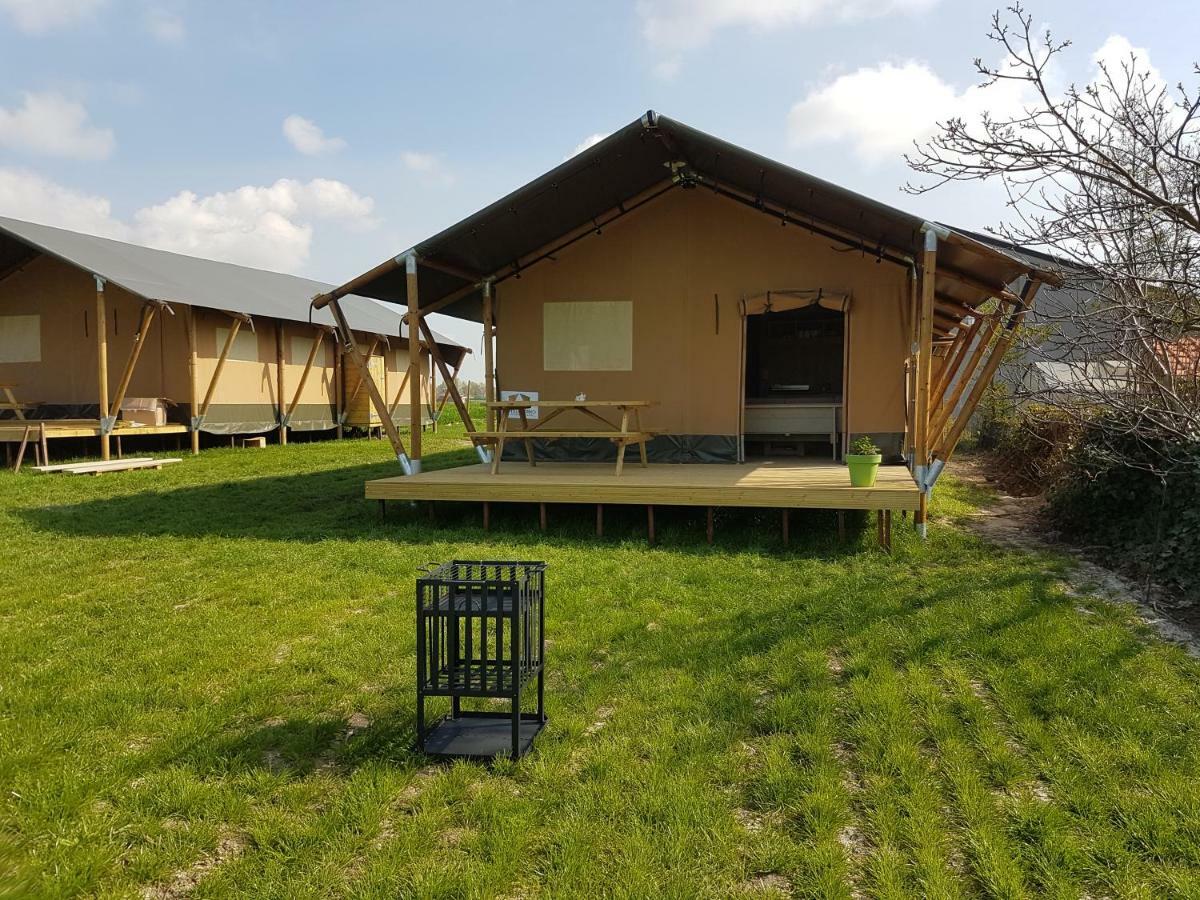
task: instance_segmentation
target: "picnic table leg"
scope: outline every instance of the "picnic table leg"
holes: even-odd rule
[[[524,442],[528,461],[531,466],[536,466],[532,439],[527,437]],[[523,407],[518,409],[523,431],[527,432],[530,431],[526,411]]]
[[[625,452],[627,448],[627,439],[623,437],[616,440],[617,449],[616,476],[622,475]],[[622,416],[619,430],[623,436],[628,434],[628,423],[629,413],[627,409],[622,409]]]
[[[496,444],[495,453],[492,462],[491,472],[493,475],[498,474],[505,441],[505,434],[507,430],[508,411],[501,409],[498,425],[498,436]]]
[[[640,410],[635,408],[634,411],[634,422],[636,431],[640,434],[638,443],[641,465],[644,468],[648,467],[646,444],[645,437],[640,420]]]

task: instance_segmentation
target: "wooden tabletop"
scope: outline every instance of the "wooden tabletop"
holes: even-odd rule
[[[613,408],[645,408],[655,405],[657,401],[643,400],[589,400],[507,400],[488,402],[487,406],[491,408],[526,408],[535,406],[547,408],[604,407]]]

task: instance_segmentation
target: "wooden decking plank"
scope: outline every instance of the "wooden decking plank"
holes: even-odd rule
[[[658,465],[627,470],[618,478],[609,463],[540,463],[537,469],[515,466],[494,476],[484,464],[366,482],[367,499],[571,503],[655,504],[660,505],[854,509],[917,509],[920,494],[906,467],[883,467],[874,488],[851,488],[845,467],[832,463],[793,464],[779,463]]]

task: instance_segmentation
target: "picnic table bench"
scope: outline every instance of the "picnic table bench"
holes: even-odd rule
[[[576,438],[608,439],[617,445],[616,476],[622,473],[626,446],[636,444],[639,448],[641,467],[647,467],[646,441],[654,435],[642,429],[639,411],[654,405],[654,401],[638,400],[553,400],[512,399],[490,402],[487,407],[500,413],[497,430],[475,432],[474,439],[495,444],[491,470],[492,474],[498,474],[505,441],[512,439],[524,441],[529,465],[536,466],[533,444],[534,439],[552,440]],[[604,430],[567,430],[546,428],[547,424],[564,413],[574,410],[604,425]],[[534,407],[550,412],[531,425],[527,412]],[[615,410],[621,413],[619,426],[596,410]],[[520,430],[510,430],[509,424],[515,411],[521,424]]]

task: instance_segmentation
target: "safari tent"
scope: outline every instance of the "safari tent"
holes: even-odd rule
[[[45,447],[53,438],[96,437],[107,460],[113,438],[189,433],[194,453],[200,448],[200,434],[251,435],[273,432],[285,443],[289,432],[379,427],[378,413],[366,409],[359,373],[347,371],[332,315],[312,312],[309,300],[331,286],[303,278],[177,254],[0,217],[0,437],[9,442],[29,439],[30,432]],[[391,397],[386,414],[409,421],[406,382],[410,368],[408,337],[398,311],[370,299],[354,296],[344,304],[347,333]],[[423,426],[436,415],[428,351],[417,355]],[[438,335],[440,355],[457,367],[468,349]]]
[[[352,293],[407,306],[410,327],[434,311],[483,323],[486,397],[494,404],[514,395],[539,401],[521,408],[491,406],[487,423],[467,422],[483,455],[503,445],[503,431],[514,412],[526,414],[531,439],[511,439],[506,456],[538,464],[420,473],[420,435],[395,447],[408,476],[368,484],[367,495],[383,499],[530,499],[572,502],[912,509],[923,528],[926,498],[1042,282],[1056,280],[1053,273],[951,229],[872,200],[726,142],[652,111],[522,188],[322,297],[313,306],[330,309]],[[849,491],[836,463],[856,437],[872,436],[890,460],[908,467],[884,471],[878,490]],[[596,411],[555,407],[574,398],[607,399],[644,413],[641,434],[624,443],[624,429],[588,433]],[[617,475],[599,460],[645,451],[645,463]],[[555,431],[542,430],[530,419],[555,414]],[[656,463],[736,463],[726,467]]]

